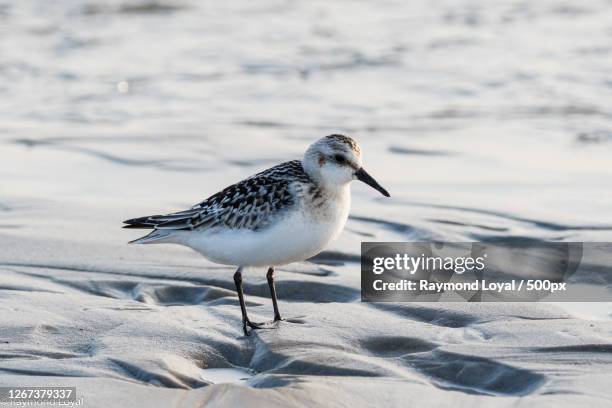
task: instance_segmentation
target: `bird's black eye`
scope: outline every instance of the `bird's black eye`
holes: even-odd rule
[[[346,161],[345,157],[344,156],[340,154],[336,154],[334,157],[335,161],[340,164],[344,164]]]

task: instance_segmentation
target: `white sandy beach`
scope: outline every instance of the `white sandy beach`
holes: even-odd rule
[[[289,405],[366,406],[372,403],[403,407],[406,400],[418,399],[420,406],[437,406],[451,398],[454,405],[541,406],[605,405],[609,403],[610,320],[580,319],[553,305],[497,303],[493,304],[365,304],[359,302],[359,265],[351,260],[342,265],[293,265],[279,270],[278,290],[285,319],[277,329],[256,331],[251,338],[242,337],[239,312],[230,270],[209,264],[190,251],[171,247],[128,247],[122,241],[125,232],[113,227],[118,210],[100,207],[87,210],[44,204],[56,210],[19,207],[13,202],[12,227],[1,234],[2,258],[2,319],[0,385],[75,385],[88,406],[131,405],[191,406],[214,401],[230,406],[235,404],[285,406]],[[272,317],[263,271],[253,271],[246,280],[247,301],[253,318],[263,321]],[[217,384],[217,371],[207,378],[207,369],[238,368],[246,379],[236,384]],[[370,225],[351,222],[353,228],[378,233]],[[347,232],[346,242],[360,237]],[[27,220],[40,219],[35,227]]]
[[[0,386],[75,386],[87,407],[134,406],[297,406],[542,407],[612,406],[612,308],[610,304],[484,303],[360,303],[360,241],[469,241],[521,237],[545,241],[608,241],[612,240],[611,156],[610,11],[605,1],[576,6],[558,2],[477,4],[380,2],[380,7],[329,2],[247,4],[206,7],[195,2],[64,2],[52,7],[36,0],[0,5],[0,152]],[[185,209],[231,183],[281,161],[298,158],[308,144],[322,135],[344,131],[360,141],[368,171],[392,193],[389,201],[364,185],[353,185],[353,215],[341,237],[315,261],[278,267],[277,289],[284,318],[276,329],[256,331],[249,339],[243,336],[231,269],[215,265],[183,247],[126,245],[141,232],[120,229],[123,219]],[[264,269],[246,271],[245,290],[250,314],[256,322],[273,318]],[[612,277],[604,268],[598,284],[609,290]]]

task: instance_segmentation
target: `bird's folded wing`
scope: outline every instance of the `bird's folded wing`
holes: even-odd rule
[[[157,215],[126,220],[124,228],[150,228],[172,230],[200,230],[217,226],[232,229],[247,229],[254,230],[263,228],[267,225],[278,215],[296,203],[295,191],[292,191],[292,183],[311,183],[310,179],[306,174],[299,160],[292,160],[272,167],[226,188],[188,210],[165,215]]]
[[[170,214],[144,217],[126,221],[130,228],[153,228],[163,230],[199,230],[212,228],[217,226],[232,229],[259,229],[267,225],[273,217],[294,204],[294,199],[290,189],[290,182],[261,174],[235,184],[228,187],[188,210]]]

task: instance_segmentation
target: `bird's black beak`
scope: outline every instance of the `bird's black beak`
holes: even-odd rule
[[[386,197],[390,197],[390,194],[371,176],[363,168],[358,169],[355,173],[356,178],[361,181],[367,184],[378,191]]]

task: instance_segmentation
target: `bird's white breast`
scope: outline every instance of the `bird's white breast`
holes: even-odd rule
[[[315,255],[324,249],[326,245],[338,236],[346,223],[350,209],[350,191],[347,184],[333,193],[314,200],[308,195],[302,196],[295,206],[267,227],[260,230],[236,229],[227,229],[198,232],[187,232],[180,239],[181,243],[194,249],[213,262],[230,265],[255,266],[276,266],[304,260]]]

